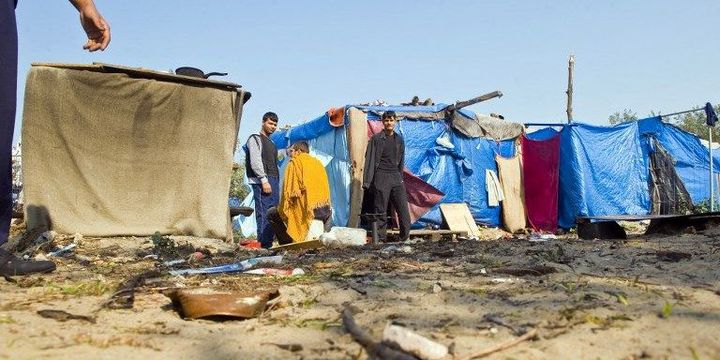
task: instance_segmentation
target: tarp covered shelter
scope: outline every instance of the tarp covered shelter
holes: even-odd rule
[[[488,206],[488,198],[485,183],[486,169],[497,172],[495,156],[511,157],[515,155],[515,139],[501,139],[508,136],[514,137],[522,132],[522,125],[510,123],[506,126],[488,126],[502,121],[490,119],[463,109],[457,112],[452,119],[447,117],[444,111],[447,105],[437,104],[430,106],[370,106],[348,105],[291,128],[279,130],[270,137],[280,150],[297,141],[309,141],[312,154],[325,162],[331,184],[331,198],[334,211],[333,224],[341,226],[357,226],[362,202],[361,180],[364,154],[368,139],[368,123],[380,121],[380,115],[387,111],[395,111],[400,119],[396,130],[404,136],[406,144],[406,168],[416,176],[444,193],[443,203],[466,202],[476,222],[497,227],[500,223],[500,206]],[[443,220],[437,205],[419,219],[418,224],[431,225],[441,225]],[[254,220],[249,217],[243,220],[243,234],[248,235],[255,231]],[[252,206],[250,195],[242,205]]]
[[[86,65],[35,64],[28,74],[22,130],[25,209],[28,228],[47,227],[66,233],[80,233],[93,236],[176,234],[232,239],[228,205],[228,194],[236,139],[244,102],[250,97],[239,85],[227,82],[186,77],[149,70],[102,64]]]
[[[655,151],[655,144],[660,144],[674,160],[676,172],[696,205],[710,199],[709,151],[700,141],[698,137],[663,121],[659,116],[607,127],[576,123],[564,126],[558,131],[551,128],[545,128],[529,134],[529,138],[539,140],[547,139],[559,134],[560,140],[559,226],[565,228],[573,227],[577,216],[643,215],[650,214],[653,205],[651,201],[650,154]],[[720,161],[716,157],[713,164],[715,174],[714,187],[717,199],[717,175],[720,171]]]
[[[613,126],[600,126],[578,123],[562,126],[557,130],[550,127],[526,134],[525,143],[532,142],[524,151],[549,153],[523,154],[523,159],[535,159],[556,169],[523,167],[523,176],[539,176],[543,179],[523,178],[523,183],[538,186],[524,186],[532,192],[542,188],[543,195],[525,192],[527,214],[545,211],[548,206],[557,208],[557,214],[534,218],[543,220],[542,226],[535,226],[538,230],[553,231],[555,224],[566,229],[575,226],[576,218],[584,216],[645,215],[662,211],[681,214],[686,208],[678,204],[657,204],[658,201],[682,201],[682,191],[697,205],[709,199],[709,152],[696,136],[664,122],[659,116]],[[496,155],[501,159],[516,156],[519,133],[510,122],[495,121],[492,126],[483,126],[479,116],[463,109],[450,118],[443,110],[447,105],[440,104],[432,106],[345,106],[342,120],[332,122],[328,113],[311,121],[273,134],[272,139],[281,149],[298,140],[310,140],[312,151],[322,158],[326,158],[333,188],[333,206],[336,211],[335,224],[355,226],[361,199],[356,197],[366,141],[367,125],[379,120],[383,112],[393,110],[401,117],[396,129],[404,136],[406,143],[406,167],[413,174],[444,193],[441,203],[466,202],[477,223],[496,227],[502,223],[501,206],[489,205],[486,170],[498,172]],[[443,221],[438,207],[434,206],[415,225],[440,225]],[[659,179],[651,157],[659,153],[664,154],[665,178]],[[714,160],[716,199],[718,195],[717,176],[720,172],[720,157]],[[660,188],[674,193],[657,194]],[[542,156],[557,156],[555,162]],[[499,124],[500,132],[492,129]],[[549,203],[543,208],[543,198]]]

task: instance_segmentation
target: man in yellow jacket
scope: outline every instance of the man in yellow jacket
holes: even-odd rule
[[[309,147],[307,143],[303,141],[293,144],[288,150],[290,160],[285,170],[279,206],[268,209],[268,220],[280,245],[305,241],[312,220],[320,220],[324,222],[327,229],[332,213],[330,202],[330,194],[328,178],[325,168],[320,161],[309,154]]]

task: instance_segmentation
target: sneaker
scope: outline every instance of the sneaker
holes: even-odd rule
[[[9,277],[11,276],[26,275],[36,273],[45,273],[54,271],[56,269],[56,265],[50,261],[38,261],[24,260],[4,250],[0,249],[0,276],[5,276]]]

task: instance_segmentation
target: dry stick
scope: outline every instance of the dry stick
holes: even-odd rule
[[[380,359],[389,360],[417,360],[414,356],[401,351],[396,350],[381,343],[376,342],[356,324],[351,312],[348,308],[345,308],[342,313],[342,318],[345,329],[351,334],[352,338],[365,348],[370,358],[376,357]]]
[[[520,343],[533,338],[537,336],[537,329],[533,329],[527,333],[515,339],[499,344],[461,358],[458,360],[468,360],[476,358],[483,357],[496,352],[501,351],[514,346]]]

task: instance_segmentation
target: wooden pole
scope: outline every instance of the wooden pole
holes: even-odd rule
[[[573,119],[572,112],[573,111],[572,107],[573,85],[573,81],[574,61],[575,63],[574,55],[570,54],[568,62],[568,88],[566,92],[567,96],[567,108],[566,110],[568,119],[568,123],[571,123]]]
[[[714,213],[714,191],[713,160],[713,140],[712,133],[713,127],[708,126],[709,132],[708,139],[709,137],[709,155],[710,159],[709,163],[710,181],[710,211]]]

